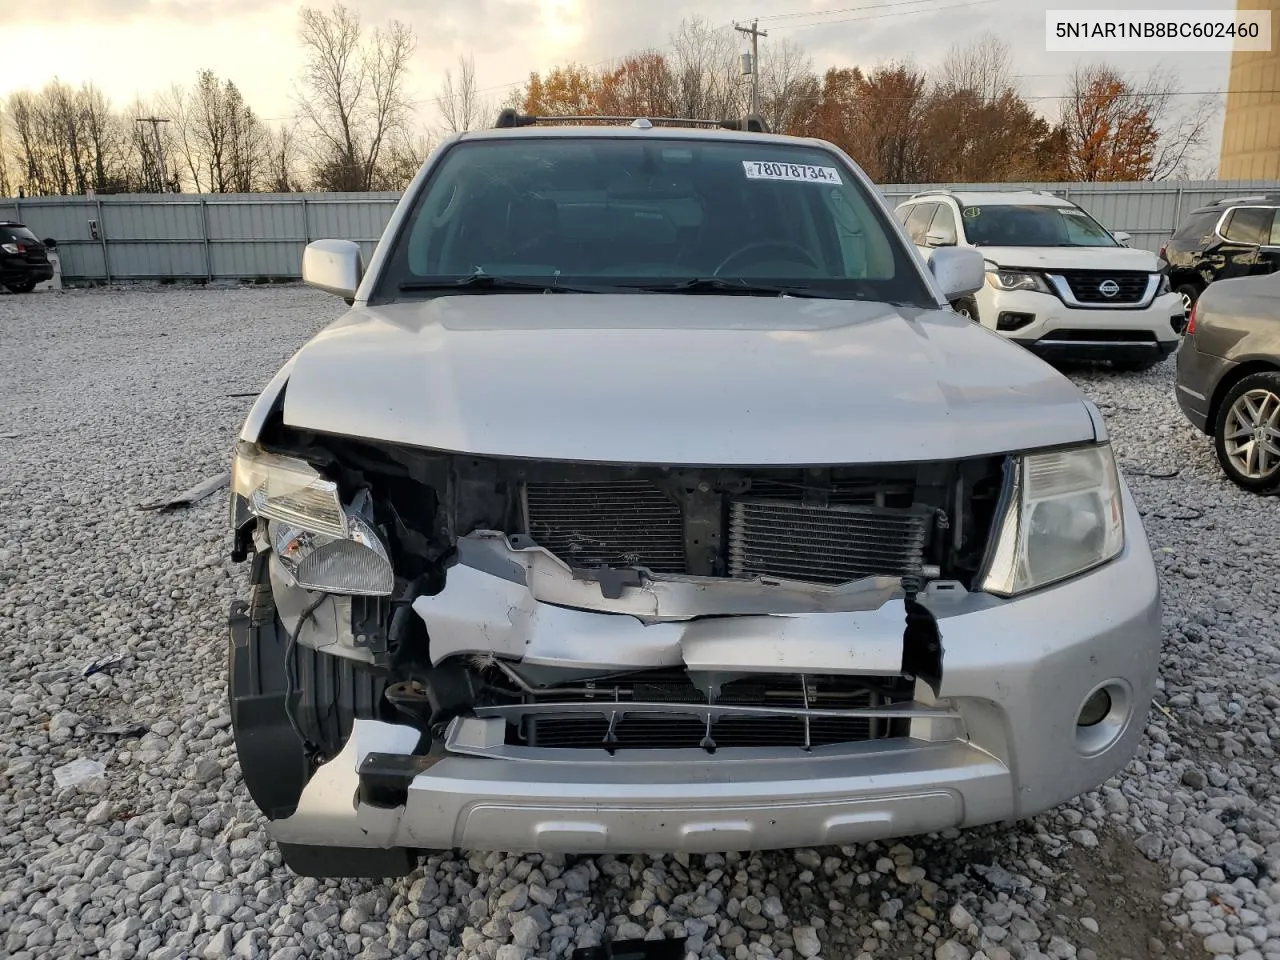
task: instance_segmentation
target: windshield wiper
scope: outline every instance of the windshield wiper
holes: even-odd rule
[[[825,298],[825,294],[808,287],[786,284],[753,283],[742,279],[733,279],[717,277],[704,277],[666,283],[641,285],[637,288],[649,292],[674,293],[724,293],[761,296],[784,296],[814,298]]]
[[[413,280],[400,283],[397,289],[401,292],[489,291],[522,291],[546,293],[598,293],[609,288],[566,285],[560,283],[557,275],[544,279],[518,279],[478,273],[457,279]]]

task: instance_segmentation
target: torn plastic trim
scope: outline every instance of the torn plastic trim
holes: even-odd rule
[[[769,577],[738,579],[654,573],[640,568],[630,568],[602,578],[601,571],[576,570],[524,535],[508,535],[495,531],[477,531],[457,540],[457,565],[446,574],[451,580],[461,569],[470,568],[527,588],[534,600],[584,610],[623,614],[655,620],[677,620],[698,617],[771,614],[778,615],[867,611],[877,610],[890,600],[906,596],[900,578],[888,576],[870,577],[843,584],[827,585]]]
[[[681,666],[692,671],[780,672],[886,676],[904,673],[909,618],[907,597],[891,594],[875,608],[833,612],[739,615],[647,622],[637,616],[568,608],[539,600],[528,586],[466,564],[451,568],[442,592],[418,597],[412,607],[425,623],[434,665],[457,655],[482,655],[520,661],[524,664],[576,670],[626,671]],[[919,629],[932,636],[936,661],[918,674],[933,683],[940,674],[941,652],[935,621],[926,609],[917,605],[913,613]]]

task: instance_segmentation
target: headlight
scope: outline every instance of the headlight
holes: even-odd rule
[[[237,446],[231,476],[232,524],[238,527],[249,515],[289,523],[305,530],[338,538],[347,538],[348,520],[340,501],[336,484],[323,478],[311,465],[302,460],[266,453],[253,444],[242,442]]]
[[[1015,291],[1024,290],[1045,293],[1051,293],[1046,281],[1039,274],[1025,271],[1005,270],[988,266],[986,276],[987,283],[998,290],[1009,291]]]
[[[273,521],[269,525],[270,540],[278,558],[300,587],[339,594],[375,596],[392,594],[394,586],[394,573],[386,548],[374,530],[362,517],[348,511],[349,534],[348,538],[338,538],[301,529],[291,524]]]
[[[1168,274],[1162,274],[1159,283],[1156,294],[1158,296],[1171,292],[1171,281]]]
[[[1057,451],[1029,454],[1017,460],[1013,494],[998,527],[996,544],[982,588],[989,593],[1008,596],[1039,588],[1086,571],[1115,557],[1125,544],[1119,479],[1110,445],[1106,443]]]
[[[19,250],[18,246],[13,243],[4,243],[0,245],[0,249],[9,254],[17,254]]]

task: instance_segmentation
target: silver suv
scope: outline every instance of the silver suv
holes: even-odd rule
[[[831,144],[752,131],[662,124],[558,125],[505,113],[496,129],[452,137],[438,148],[405,194],[365,272],[355,243],[320,240],[304,252],[305,280],[348,300],[352,309],[299,350],[254,403],[235,451],[231,503],[236,558],[252,558],[250,596],[231,610],[230,700],[242,773],[290,867],[303,874],[391,876],[409,872],[422,851],[443,848],[576,852],[723,851],[857,842],[1028,816],[1097,786],[1129,761],[1143,727],[1156,674],[1160,621],[1156,573],[1139,516],[1116,466],[1098,410],[1043,361],[946,308],[984,282],[980,252],[938,248],[927,267],[859,167]]]

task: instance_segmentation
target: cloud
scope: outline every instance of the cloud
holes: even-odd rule
[[[270,0],[160,0],[57,0],[57,2],[0,4],[0,25],[23,26],[58,24],[77,26],[82,22],[96,22],[110,25],[140,21],[170,21],[193,24],[208,23],[215,20],[260,12],[265,7],[290,5]]]

